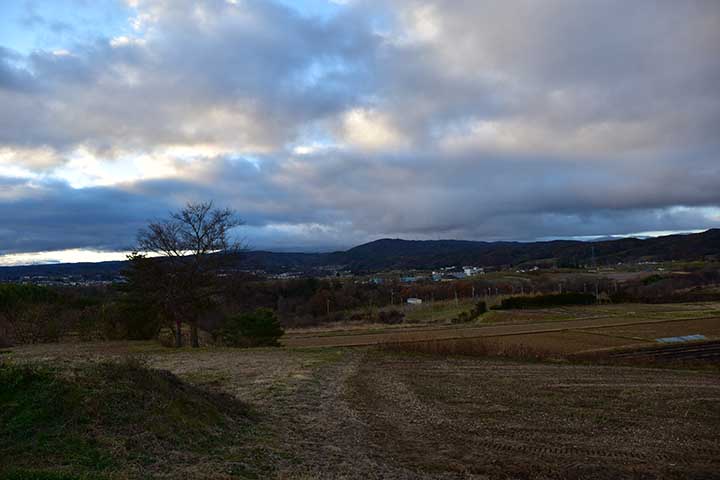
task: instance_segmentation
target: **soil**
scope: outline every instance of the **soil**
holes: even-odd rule
[[[257,414],[256,451],[269,462],[270,479],[467,479],[502,478],[720,478],[720,377],[717,373],[649,368],[499,361],[400,354],[364,348],[349,349],[163,350],[144,344],[117,344],[50,345],[15,349],[10,355],[18,361],[48,361],[61,365],[103,356],[140,352],[153,367],[170,370],[189,382],[228,392],[251,406]],[[201,462],[178,478],[247,478],[233,473],[243,459],[221,464],[208,452],[207,469]]]
[[[696,333],[705,334],[710,338],[720,337],[720,316],[688,320],[680,318],[660,319],[625,318],[621,317],[587,318],[566,321],[456,326],[425,328],[410,328],[396,331],[355,333],[349,334],[288,336],[282,340],[286,346],[304,347],[364,346],[393,342],[416,341],[467,338],[490,338],[497,339],[507,336],[509,341],[517,343],[512,337],[528,338],[535,335],[548,338],[539,342],[548,345],[561,345],[559,353],[569,353],[608,346],[619,346],[647,342],[652,343],[658,335],[653,336],[650,332],[659,332],[663,335],[667,332],[677,335]],[[598,334],[616,338],[612,341],[598,338]],[[558,342],[557,338],[568,336],[568,340]],[[636,331],[642,335],[632,335]]]

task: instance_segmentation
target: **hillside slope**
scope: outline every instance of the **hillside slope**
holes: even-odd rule
[[[252,251],[244,253],[238,258],[238,267],[244,269],[261,269],[273,273],[292,271],[311,272],[324,267],[335,267],[349,269],[355,272],[367,272],[397,269],[426,269],[450,266],[472,265],[497,267],[502,266],[512,266],[542,261],[571,266],[592,264],[607,265],[623,262],[680,260],[684,261],[705,260],[720,260],[720,229],[712,229],[698,234],[676,235],[644,239],[630,238],[592,242],[564,240],[541,242],[493,242],[450,240],[423,241],[395,239],[380,239],[344,251],[328,253],[281,253],[262,251]],[[109,278],[120,273],[125,266],[126,262],[103,262],[97,263],[60,264],[0,268],[0,280],[14,280],[26,275],[79,275]]]

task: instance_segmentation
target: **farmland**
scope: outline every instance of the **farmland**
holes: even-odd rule
[[[13,365],[45,368],[27,395],[56,399],[59,391],[69,392],[70,403],[53,414],[71,430],[41,430],[44,440],[39,444],[14,426],[13,448],[0,449],[12,478],[27,478],[27,471],[65,473],[65,478],[190,478],[205,479],[280,478],[284,479],[351,478],[712,478],[720,468],[717,432],[720,427],[720,371],[716,359],[703,363],[655,363],[656,338],[692,334],[704,334],[710,350],[720,337],[720,303],[657,305],[597,305],[525,310],[494,310],[467,324],[454,324],[438,314],[472,307],[470,302],[447,302],[414,311],[414,322],[395,325],[338,324],[324,328],[295,329],[283,339],[284,348],[236,349],[214,346],[197,349],[170,349],[151,341],[83,342],[17,346],[0,355]],[[101,399],[121,398],[135,410],[129,413]],[[118,420],[131,413],[140,430]],[[624,352],[634,352],[643,361],[628,362]],[[60,412],[79,410],[66,420]],[[18,409],[17,397],[5,406]],[[83,401],[82,391],[93,392]],[[84,415],[94,419],[86,426]]]
[[[653,343],[656,338],[694,333],[703,334],[710,338],[720,338],[720,303],[700,303],[696,304],[651,305],[595,305],[531,310],[491,311],[474,323],[458,325],[436,322],[388,327],[375,326],[343,330],[336,328],[311,330],[307,332],[291,332],[284,340],[286,345],[296,347],[323,346],[355,346],[380,344],[390,342],[406,342],[441,339],[486,338],[514,343],[530,343],[565,354],[600,348],[649,343]]]
[[[141,353],[150,366],[175,373],[180,379],[201,388],[228,393],[254,409],[253,426],[235,440],[243,444],[221,449],[225,458],[207,450],[185,455],[182,443],[166,454],[175,460],[170,465],[149,457],[144,463],[121,458],[113,462],[114,468],[95,471],[69,461],[62,464],[59,471],[89,473],[110,478],[140,478],[153,477],[214,478],[479,478],[483,475],[579,478],[655,477],[678,478],[716,474],[720,449],[715,437],[720,423],[720,380],[716,373],[629,367],[576,365],[398,354],[369,349],[264,349],[246,352],[221,349],[169,351],[144,343],[109,345],[81,344],[72,349],[49,346],[21,348],[11,354],[19,362],[49,362],[71,371],[87,360]],[[12,461],[57,471],[59,466],[21,455]]]
[[[169,371],[188,386],[180,387],[188,402],[209,401],[220,411],[210,418],[182,411],[174,412],[184,422],[215,432],[212,436],[223,441],[211,450],[193,450],[185,443],[170,439],[150,441],[143,456],[132,454],[116,436],[126,434],[95,427],[91,443],[102,463],[88,464],[81,455],[63,461],[41,456],[32,448],[14,455],[9,464],[24,469],[89,475],[93,478],[292,478],[603,478],[712,478],[720,467],[717,431],[720,426],[720,380],[717,369],[692,366],[658,368],[654,365],[595,364],[562,360],[569,353],[651,345],[656,337],[696,333],[720,339],[718,304],[668,305],[591,306],[526,312],[493,312],[488,320],[461,326],[432,323],[385,329],[294,333],[285,340],[287,347],[244,350],[216,347],[196,349],[167,349],[153,342],[116,342],[57,344],[16,347],[2,354],[16,365],[50,365],[61,379],[83,379],[88,365],[134,358],[154,370]],[[449,356],[451,342],[471,342],[471,353],[478,353],[477,342],[486,342],[485,356],[463,356],[462,344]],[[230,412],[221,411],[229,401],[207,395],[228,395],[240,403]],[[383,345],[352,348],[338,346],[357,339]],[[162,462],[156,443],[169,442],[174,446],[162,455],[174,460]],[[432,341],[443,346],[433,355],[423,354]],[[549,359],[520,358],[538,352],[551,352]],[[217,418],[228,418],[219,425],[199,423]],[[308,348],[319,343],[333,347]],[[461,340],[437,341],[458,336]]]

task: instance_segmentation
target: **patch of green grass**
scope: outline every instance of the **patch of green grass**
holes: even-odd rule
[[[291,350],[303,354],[304,366],[312,367],[335,363],[341,361],[345,356],[347,352],[344,348],[315,348],[309,349],[297,348]]]
[[[209,391],[182,381],[168,372],[146,368],[141,362],[132,360],[121,362],[106,362],[89,364],[63,371],[45,366],[31,365],[0,364],[0,478],[37,479],[103,478],[119,472],[145,475],[147,469],[179,468],[184,465],[207,461],[224,452],[233,452],[241,457],[248,446],[254,419],[248,407],[229,395]],[[167,461],[167,457],[182,458],[180,465]],[[257,467],[263,471],[265,467],[259,462]]]
[[[82,467],[95,471],[101,471],[112,465],[112,461],[93,438],[79,433],[88,427],[89,419],[81,414],[82,399],[79,388],[58,378],[55,372],[45,367],[2,365],[0,369],[0,424],[4,425],[0,432],[0,456],[6,466],[10,462],[33,466],[40,457],[61,465]]]

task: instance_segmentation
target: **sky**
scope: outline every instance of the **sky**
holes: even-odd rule
[[[235,209],[246,224],[234,233],[256,249],[319,251],[341,249],[379,238],[511,240],[600,237],[702,230],[720,226],[720,2],[713,0],[513,0],[3,0],[0,4],[0,264],[114,259],[133,249],[138,229],[195,200]]]

